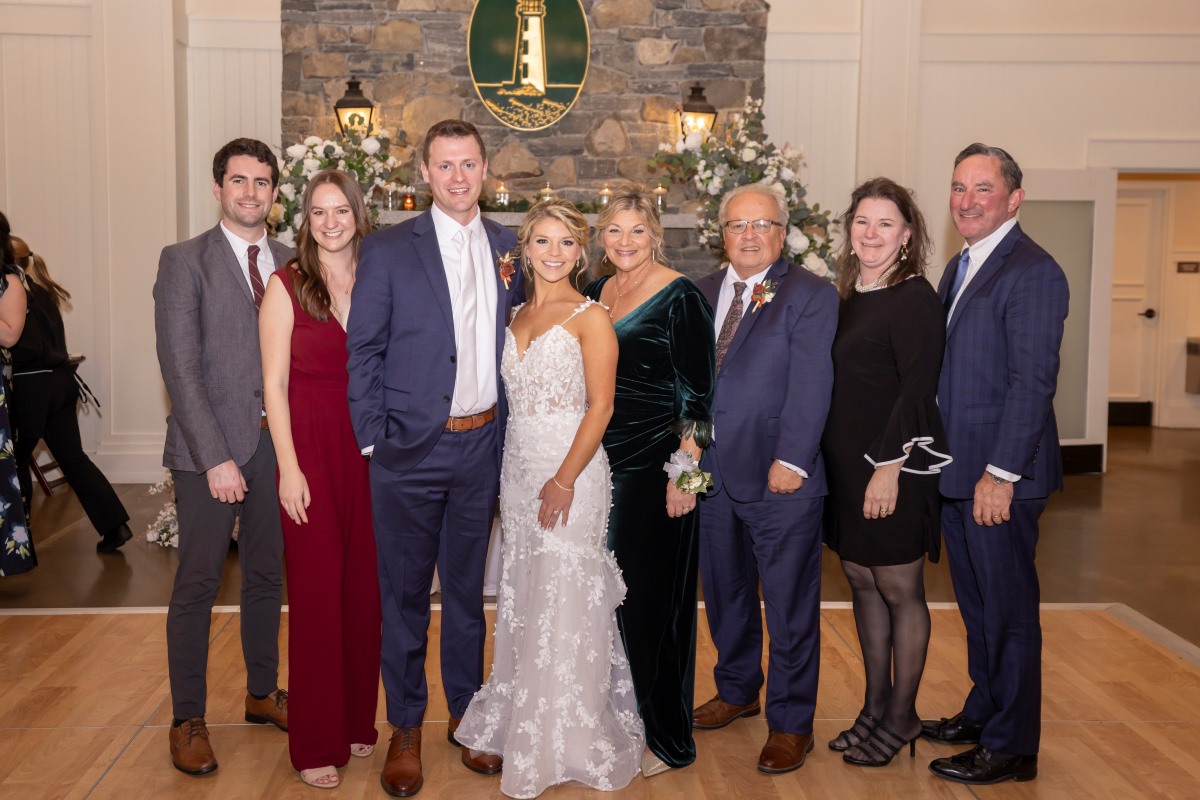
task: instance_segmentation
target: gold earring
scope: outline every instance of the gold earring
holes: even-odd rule
[[[906,260],[908,256],[908,247],[907,242],[902,242],[900,250],[899,260],[902,262]]]

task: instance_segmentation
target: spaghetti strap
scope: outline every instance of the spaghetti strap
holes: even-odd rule
[[[559,325],[564,326],[572,320],[576,316],[584,311],[592,305],[601,305],[598,303],[590,299],[585,299],[585,301],[577,307],[569,317],[562,321]]]

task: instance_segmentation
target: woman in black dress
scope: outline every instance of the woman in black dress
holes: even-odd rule
[[[847,237],[839,258],[837,284],[841,300],[838,329],[833,347],[835,378],[831,408],[822,442],[830,490],[826,505],[826,544],[839,555],[852,591],[854,614],[866,671],[866,693],[863,709],[853,726],[828,743],[849,764],[884,767],[906,743],[911,749],[922,728],[914,703],[925,661],[931,623],[924,595],[923,571],[925,556],[936,562],[939,551],[939,514],[938,473],[950,460],[935,398],[945,340],[945,312],[932,286],[923,277],[929,246],[924,220],[910,192],[887,178],[876,178],[856,188],[842,221]]]
[[[615,196],[597,221],[597,237],[615,274],[593,282],[583,293],[607,306],[619,343],[614,411],[602,441],[611,465],[613,486],[608,541],[628,585],[625,601],[617,610],[618,623],[628,655],[638,708],[645,726],[647,750],[642,759],[644,777],[690,764],[696,757],[692,728],[698,569],[698,514],[695,494],[683,494],[664,474],[664,466],[678,450],[687,450],[697,461],[710,440],[716,338],[711,308],[693,281],[663,264],[663,231],[652,197],[641,191],[628,191]]]

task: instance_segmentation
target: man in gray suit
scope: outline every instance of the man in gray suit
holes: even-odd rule
[[[214,228],[186,242],[163,248],[154,290],[157,350],[162,374],[171,402],[163,464],[172,471],[179,522],[179,561],[167,619],[167,646],[174,721],[169,735],[173,766],[188,774],[202,775],[218,768],[205,725],[206,677],[210,620],[235,519],[240,519],[238,540],[242,575],[241,641],[247,673],[246,720],[287,729],[287,692],[277,687],[278,645],[282,582],[282,538],[276,486],[276,457],[263,407],[257,312],[267,278],[290,258],[293,251],[266,237],[265,221],[278,192],[279,163],[267,145],[254,139],[237,139],[224,146],[213,159],[214,197],[222,204],[223,218]]]

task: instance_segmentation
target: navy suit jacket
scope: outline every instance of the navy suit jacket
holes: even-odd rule
[[[1068,310],[1069,290],[1062,268],[1016,225],[998,245],[962,291],[947,327],[946,349],[939,381],[938,400],[954,462],[941,472],[940,491],[951,499],[972,499],[975,486],[988,464],[1023,477],[1014,486],[1014,500],[1044,497],[1062,486],[1061,453],[1052,402],[1057,386],[1059,351]],[[952,272],[948,266],[937,291],[944,302],[949,289]]]
[[[457,350],[449,289],[432,216],[428,212],[400,224],[367,236],[362,245],[347,330],[348,344],[349,402],[353,427],[360,448],[374,445],[372,460],[394,473],[415,467],[432,449],[449,418],[455,383]],[[511,308],[523,298],[523,279],[519,267],[506,288],[496,267],[497,305],[495,318],[497,375]],[[516,248],[516,237],[502,226],[485,218],[483,222],[494,259]],[[503,425],[507,409],[504,392],[497,376],[499,423]]]
[[[703,464],[714,476],[714,492],[724,490],[735,501],[810,499],[827,495],[827,485],[819,446],[829,408],[833,379],[831,348],[837,324],[838,300],[835,288],[799,266],[781,257],[770,268],[766,278],[776,284],[774,299],[756,310],[747,308],[717,375],[714,403],[714,442],[706,451]],[[776,458],[806,470],[809,476],[800,490],[789,495],[771,493],[767,487],[768,470]],[[716,308],[727,268],[710,275],[696,283],[711,305]]]

